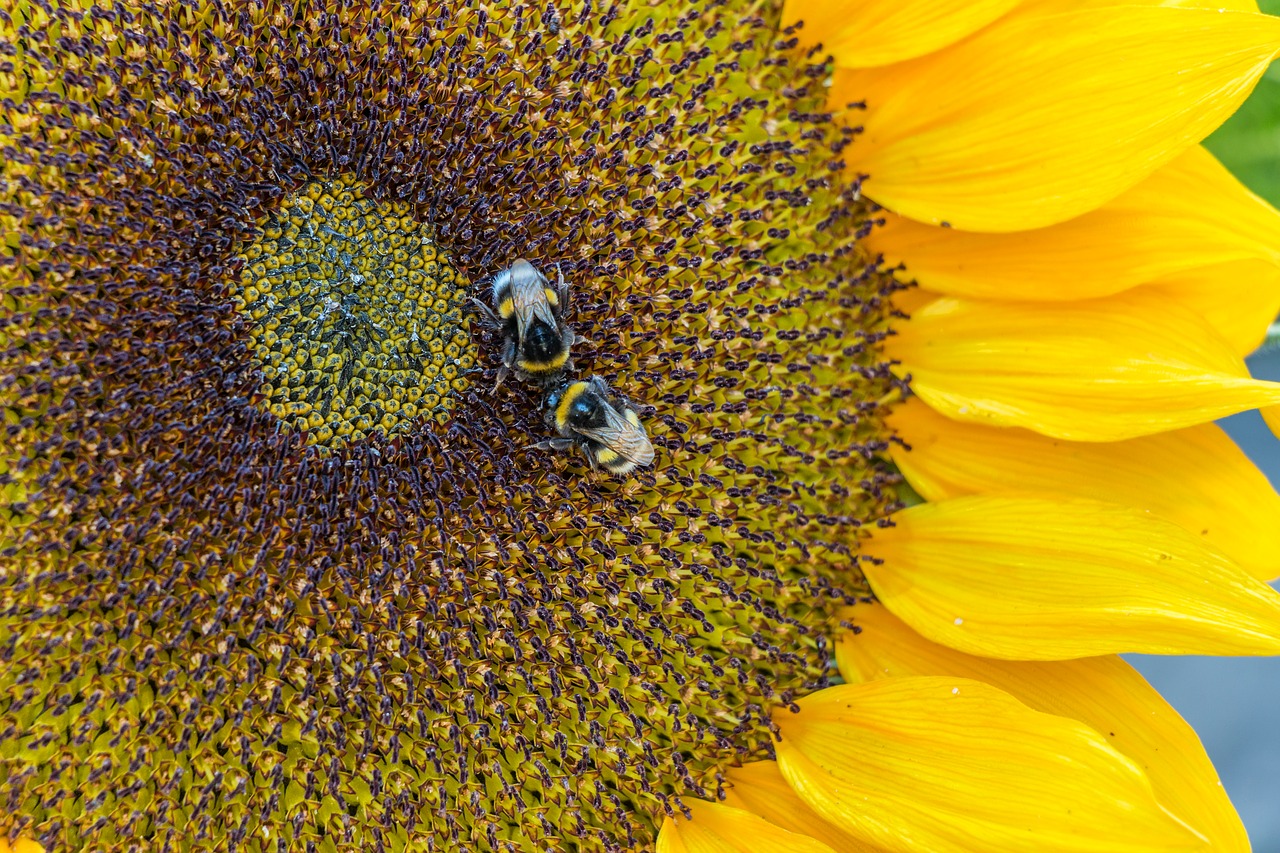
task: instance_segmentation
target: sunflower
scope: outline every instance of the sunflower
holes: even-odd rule
[[[0,840],[51,850],[1128,850],[1248,844],[1194,734],[1115,652],[1262,654],[1280,652],[1280,597],[1270,590],[1279,499],[1209,420],[1280,400],[1280,387],[1249,379],[1241,359],[1274,318],[1277,218],[1195,145],[1239,104],[1280,44],[1280,27],[1255,11],[1057,2],[795,4],[740,2],[517,5],[186,2],[30,5],[0,15],[3,179],[3,564],[0,582]],[[658,451],[653,467],[621,479],[532,446],[547,435],[540,392],[512,381],[493,391],[499,347],[468,310],[490,275],[522,256],[569,279],[576,362],[632,399]]]

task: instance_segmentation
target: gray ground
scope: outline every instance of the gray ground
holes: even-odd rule
[[[1216,766],[1227,791],[1247,826],[1255,853],[1280,853],[1280,658],[1233,658],[1169,657],[1134,655],[1127,657],[1199,733],[1205,747]],[[1223,426],[1280,489],[1280,441],[1271,434],[1256,411],[1223,420]],[[1253,376],[1280,381],[1280,349],[1249,360]]]

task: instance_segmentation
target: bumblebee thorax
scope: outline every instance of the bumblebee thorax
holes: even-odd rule
[[[555,425],[559,429],[563,429],[567,424],[588,425],[598,416],[599,401],[595,399],[595,395],[590,393],[590,383],[586,381],[576,381],[552,393],[548,399],[549,406],[553,409]]]

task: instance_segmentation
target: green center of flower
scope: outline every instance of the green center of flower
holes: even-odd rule
[[[381,202],[366,197],[356,179],[346,175],[335,181],[314,181],[292,195],[260,222],[260,235],[239,255],[243,263],[232,299],[250,322],[251,351],[262,376],[261,405],[294,430],[304,431],[310,444],[332,448],[368,437],[377,430],[387,436],[406,431],[419,415],[446,421],[456,393],[469,386],[465,372],[475,363],[475,351],[464,318],[462,280],[412,214],[410,204]]]

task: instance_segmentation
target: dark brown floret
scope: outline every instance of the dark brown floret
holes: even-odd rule
[[[713,796],[721,767],[769,752],[769,710],[824,683],[824,633],[837,606],[863,589],[851,566],[859,525],[884,513],[880,401],[893,381],[879,353],[891,283],[859,254],[857,188],[839,186],[839,152],[851,139],[822,112],[824,70],[776,32],[777,8],[752,4],[514,6],[498,20],[475,5],[186,1],[74,9],[39,3],[0,14],[0,219],[7,242],[0,244],[0,391],[5,445],[0,478],[0,832],[31,834],[53,850],[643,850],[681,795]],[[310,182],[355,176],[377,200],[406,203],[468,282],[521,257],[561,266],[573,284],[575,328],[592,342],[574,357],[638,404],[659,454],[654,469],[626,482],[587,472],[576,460],[526,449],[545,434],[536,398],[523,388],[458,392],[451,420],[388,437],[376,431],[325,456],[265,409],[249,320],[232,299],[242,251],[261,237],[257,222]]]

